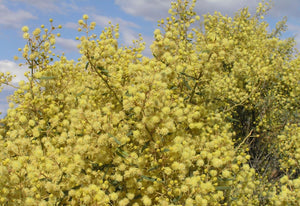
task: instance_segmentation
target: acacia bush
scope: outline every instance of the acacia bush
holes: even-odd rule
[[[271,33],[263,18],[270,7],[265,3],[260,3],[255,14],[251,15],[247,8],[241,9],[233,18],[216,13],[204,15],[203,20],[194,12],[195,2],[179,0],[171,5],[170,16],[159,21],[159,28],[154,31],[155,40],[151,46],[153,57],[142,56],[145,46],[142,37],[129,47],[118,44],[119,30],[118,25],[106,27],[100,35],[93,34],[94,22],[89,23],[87,14],[79,22],[79,30],[84,33],[80,39],[79,50],[82,56],[77,61],[69,60],[63,55],[54,60],[55,31],[61,26],[54,27],[51,19],[51,29],[37,28],[30,34],[27,26],[22,29],[27,43],[21,51],[29,70],[26,74],[28,81],[21,81],[16,91],[11,97],[7,115],[1,120],[0,133],[0,205],[187,205],[300,205],[300,151],[299,144],[300,60],[293,38],[282,39],[281,34],[286,28],[284,18]],[[8,74],[1,74],[1,83],[8,84],[12,77]]]

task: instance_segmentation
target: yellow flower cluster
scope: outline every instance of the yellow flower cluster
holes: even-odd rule
[[[154,41],[151,46],[153,58],[143,57],[144,43],[141,37],[130,46],[122,48],[118,42],[119,27],[110,24],[100,35],[90,34],[96,26],[95,22],[88,23],[88,14],[78,21],[79,30],[85,33],[78,39],[81,58],[76,62],[63,56],[57,56],[51,51],[55,48],[54,21],[50,18],[51,30],[46,29],[44,25],[36,29],[30,35],[28,26],[23,26],[24,38],[29,41],[21,51],[30,71],[26,73],[28,81],[21,81],[15,93],[10,98],[11,103],[6,117],[0,120],[0,205],[117,205],[121,206],[156,205],[296,205],[300,205],[299,176],[299,108],[300,96],[299,79],[300,56],[294,52],[293,39],[281,40],[278,35],[284,28],[284,20],[278,24],[276,31],[270,33],[262,17],[269,8],[267,3],[259,4],[255,15],[251,16],[246,8],[232,18],[219,13],[203,15],[202,28],[193,27],[200,18],[194,10],[197,1],[179,0],[171,4],[170,17],[158,21],[160,29],[154,31]],[[10,84],[12,75],[0,73],[0,84]]]

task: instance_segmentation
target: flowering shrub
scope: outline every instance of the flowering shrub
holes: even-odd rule
[[[53,51],[55,47],[55,30],[59,28],[51,25],[51,29],[38,28],[30,34],[28,27],[23,27],[24,38],[28,40],[24,48],[20,50],[29,68],[28,82],[21,81],[17,90],[10,98],[10,107],[5,118],[1,119],[0,134],[0,205],[187,205],[300,205],[300,151],[299,146],[300,58],[294,47],[294,39],[280,39],[280,34],[285,28],[285,20],[278,23],[274,31],[268,32],[266,23],[263,18],[269,8],[267,3],[260,3],[255,14],[251,15],[245,7],[232,18],[217,13],[204,15],[203,21],[194,13],[195,2],[178,0],[169,11],[171,16],[158,22],[160,27],[154,31],[155,40],[151,46],[153,58],[145,57],[141,54],[145,47],[142,37],[129,47],[120,47],[118,42],[119,32],[118,25],[108,27],[98,36],[92,33],[95,26],[94,22],[89,23],[87,14],[79,22],[79,31],[84,32],[79,45],[81,57],[78,61],[69,60],[64,56],[56,56]],[[12,77],[8,74],[1,74],[1,83],[8,84]]]

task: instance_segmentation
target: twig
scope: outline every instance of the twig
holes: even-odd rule
[[[253,131],[253,128],[250,132],[238,146],[235,150],[237,151],[242,145],[251,135]]]
[[[122,101],[120,100],[116,93],[109,84],[107,80],[107,79],[104,78],[102,74],[101,76],[101,73],[98,72],[95,66],[92,62],[93,61],[89,61],[90,64],[93,69],[102,80],[103,80],[107,87],[113,94],[122,107],[123,107]]]

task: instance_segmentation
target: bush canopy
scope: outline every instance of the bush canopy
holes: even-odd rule
[[[118,43],[119,26],[110,24],[100,35],[94,34],[95,22],[90,22],[87,14],[78,22],[82,37],[78,38],[81,57],[77,60],[69,60],[63,55],[57,56],[54,52],[56,32],[61,26],[55,27],[51,19],[50,30],[42,26],[29,33],[29,27],[23,26],[23,36],[28,42],[20,51],[29,71],[25,74],[29,81],[20,81],[14,94],[10,98],[8,113],[0,122],[0,205],[134,205],[174,205],[242,205],[300,205],[300,129],[299,125],[300,79],[300,58],[293,38],[282,38],[282,34],[286,29],[286,18],[279,22],[274,30],[270,31],[264,17],[270,8],[268,3],[259,3],[255,14],[250,14],[247,8],[242,9],[232,17],[225,16],[217,12],[199,17],[194,10],[196,1],[179,0],[171,4],[170,17],[160,20],[158,27],[154,32],[154,40],[151,46],[153,57],[145,57],[142,53],[146,46],[141,36],[132,46],[123,46]],[[12,75],[0,73],[0,84],[11,84]]]

